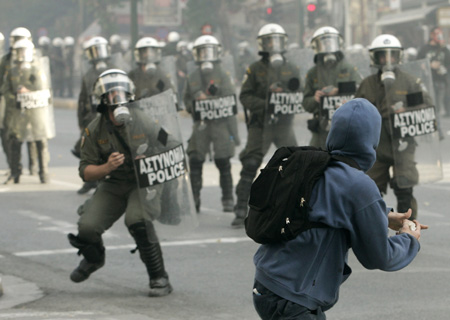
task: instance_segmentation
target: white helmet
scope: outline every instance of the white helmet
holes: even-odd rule
[[[20,39],[15,42],[13,47],[12,50],[12,60],[15,62],[32,62],[34,58],[34,50],[35,48],[33,42],[28,39]]]
[[[187,49],[187,42],[185,41],[179,41],[177,44],[176,48],[177,52],[180,52],[184,49],[182,48]]]
[[[108,59],[110,56],[110,49],[108,43],[108,42],[105,38],[97,36],[92,38],[88,40],[83,44],[83,48],[88,59],[88,60],[92,62],[97,60],[101,60]]]
[[[114,34],[110,36],[109,41],[110,45],[116,45],[120,44],[121,46],[121,36],[117,34]]]
[[[409,47],[404,51],[406,56],[408,60],[409,61],[414,60],[416,59],[418,54],[418,50],[417,49],[413,47]]]
[[[399,40],[395,36],[387,34],[383,34],[376,37],[372,42],[369,48],[370,57],[373,65],[378,67],[383,66],[387,64],[399,64],[403,53],[403,49]]]
[[[280,53],[284,52],[286,47],[288,38],[286,33],[284,29],[278,24],[271,23],[265,25],[259,30],[257,38],[259,52],[276,53]]]
[[[314,50],[316,54],[322,54],[339,52],[342,50],[343,42],[342,36],[340,34],[335,28],[329,26],[325,26],[320,28],[315,31],[312,37],[311,42],[311,46],[313,50]]]
[[[195,62],[211,62],[219,60],[222,49],[221,45],[216,38],[210,35],[204,35],[197,38],[194,43],[193,50],[193,54]]]
[[[60,48],[64,46],[64,40],[60,37],[55,37],[52,41],[52,43],[53,47],[57,47]]]
[[[140,64],[155,63],[160,62],[162,54],[162,47],[159,42],[155,39],[151,37],[143,37],[136,43],[134,51],[135,61]]]
[[[67,46],[73,46],[75,42],[73,37],[69,36],[66,36],[64,39],[64,45]]]
[[[0,32],[0,41],[4,41],[5,38],[4,37],[3,33]]]
[[[171,33],[170,31],[167,38],[168,42],[178,42],[180,40],[180,36],[178,32],[172,31]]]
[[[46,36],[40,36],[38,40],[38,44],[40,47],[49,46],[51,42],[50,38]]]
[[[9,40],[11,49],[13,47],[15,42],[21,39],[27,39],[31,41],[32,41],[32,37],[30,32],[27,28],[21,27],[20,27],[12,30],[10,34],[10,38]]]
[[[128,77],[127,73],[119,69],[109,69],[100,74],[96,81],[94,85],[93,94],[96,99],[104,104],[108,106],[116,106],[127,103],[134,100],[135,86],[132,80]]]

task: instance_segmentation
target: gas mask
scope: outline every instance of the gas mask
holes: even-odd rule
[[[385,85],[386,86],[391,86],[394,82],[396,78],[395,75],[393,66],[389,64],[390,65],[387,65],[383,66],[381,76],[381,80]]]
[[[131,116],[128,107],[127,107],[124,105],[119,105],[114,108],[113,113],[115,120],[120,124],[127,124],[131,122]]]
[[[214,65],[213,63],[209,61],[204,61],[206,62],[202,62],[200,66],[200,69],[203,74],[208,74],[212,73],[213,69],[214,69]]]
[[[281,53],[272,53],[269,58],[269,60],[271,64],[274,68],[280,68],[282,65],[284,61],[283,57]]]
[[[323,61],[326,66],[331,66],[335,64],[337,60],[336,55],[333,53],[327,53],[329,54],[325,54],[323,58]]]
[[[145,69],[146,73],[147,73],[151,76],[155,75],[157,70],[157,67],[155,63],[148,63],[145,65]]]
[[[103,60],[99,60],[94,63],[94,65],[95,69],[99,71],[104,70],[107,68],[107,65],[105,61]]]

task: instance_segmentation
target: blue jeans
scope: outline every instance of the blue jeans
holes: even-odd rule
[[[255,280],[253,294],[253,300],[254,306],[259,316],[264,320],[324,320],[327,318],[320,308],[316,310],[311,310],[305,307],[280,297],[269,290]]]

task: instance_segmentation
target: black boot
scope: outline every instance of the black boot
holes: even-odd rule
[[[231,171],[231,165],[228,157],[227,159],[216,159],[215,161],[216,165],[219,170],[220,174],[220,185],[222,192],[222,199],[221,199],[224,212],[233,212],[234,207],[233,190],[233,181]]]
[[[200,211],[200,191],[202,187],[202,173],[203,161],[200,161],[194,157],[190,157],[190,170],[191,170],[190,174],[191,186],[193,194],[196,210],[197,213],[201,212]]]
[[[160,245],[156,237],[154,230],[150,230],[151,234],[150,237],[155,241],[150,243],[146,223],[142,222],[134,224],[129,227],[129,231],[136,243],[141,259],[145,265],[150,279],[150,290],[148,295],[151,297],[159,297],[167,295],[171,293],[173,289],[169,281],[169,277],[165,269]]]
[[[105,260],[105,249],[102,243],[92,244],[82,241],[79,237],[69,233],[68,237],[70,244],[79,250],[77,255],[83,255],[84,259],[80,263],[78,267],[74,269],[69,278],[74,282],[78,283],[84,281],[89,278],[92,273],[104,266]]]

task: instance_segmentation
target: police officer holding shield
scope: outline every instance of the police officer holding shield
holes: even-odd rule
[[[339,83],[349,83],[353,82],[353,89],[351,94],[355,93],[356,87],[361,81],[361,77],[355,67],[346,62],[342,50],[343,39],[339,32],[334,28],[329,26],[318,28],[314,33],[310,44],[315,52],[314,60],[315,66],[310,69],[306,75],[303,105],[305,110],[313,114],[313,118],[308,121],[308,128],[312,134],[310,145],[315,147],[319,147],[325,150],[325,144],[329,128],[329,119],[322,108],[324,100],[326,96],[336,96],[343,93],[341,85],[341,92],[339,92]]]
[[[135,145],[146,145],[149,149],[162,150],[164,146],[158,136],[159,127],[154,121],[150,126],[145,123],[146,115],[138,108],[128,108],[128,103],[134,99],[135,85],[122,70],[111,69],[101,73],[95,84],[94,93],[98,101],[97,110],[101,113],[87,127],[84,131],[81,143],[81,155],[79,172],[84,181],[100,181],[96,193],[79,208],[78,235],[69,234],[69,241],[84,256],[79,265],[70,275],[72,281],[78,283],[84,281],[95,271],[105,264],[105,250],[101,235],[107,230],[124,214],[126,226],[136,243],[141,259],[145,265],[150,279],[149,297],[165,296],[173,292],[164,264],[161,248],[152,222],[145,219],[145,213],[156,216],[160,214],[160,197],[155,196],[147,208],[141,205],[134,163],[135,158],[133,152]],[[151,190],[156,194],[162,191],[162,187],[156,187]]]
[[[382,127],[379,145],[377,149],[377,156],[375,164],[367,173],[376,183],[381,193],[386,195],[388,183],[391,187],[397,199],[397,212],[407,212],[410,207],[412,211],[411,219],[417,219],[417,202],[413,195],[413,186],[418,183],[419,176],[415,160],[416,142],[411,138],[402,140],[394,137],[392,133],[392,124],[390,118],[393,113],[400,112],[408,107],[407,94],[422,92],[425,105],[432,106],[432,100],[424,90],[420,79],[400,70],[399,65],[403,51],[400,41],[394,35],[384,34],[373,39],[369,51],[372,65],[377,68],[378,72],[364,79],[357,91],[356,97],[367,99],[377,107],[382,117]],[[390,176],[390,167],[393,167],[393,177]]]
[[[50,89],[50,79],[36,57],[34,44],[28,39],[22,39],[14,42],[11,59],[14,63],[13,65],[5,76],[3,88],[6,102],[8,117],[8,127],[6,132],[7,138],[10,142],[10,147],[9,151],[11,173],[5,183],[12,182],[19,183],[22,171],[21,158],[21,148],[23,141],[36,142],[37,155],[39,167],[39,177],[42,184],[48,182],[48,164],[50,159],[47,140],[49,137],[50,128],[51,124],[48,115],[48,109],[51,98]]]
[[[184,100],[187,111],[192,114],[194,120],[193,131],[188,144],[187,153],[189,157],[191,184],[197,213],[200,211],[200,193],[202,186],[202,172],[204,162],[211,149],[212,144],[214,163],[219,171],[222,194],[221,200],[224,212],[232,212],[234,207],[233,190],[233,184],[230,159],[235,153],[235,145],[239,143],[236,118],[237,108],[234,85],[230,76],[222,66],[220,59],[221,46],[217,39],[210,35],[203,35],[196,39],[194,43],[193,54],[197,67],[188,75],[185,89]]]
[[[269,99],[279,94],[286,96],[300,92],[300,72],[298,68],[285,59],[287,35],[284,29],[279,24],[267,24],[260,29],[257,39],[259,50],[260,60],[250,65],[245,74],[239,98],[245,110],[248,133],[247,143],[244,150],[240,154],[242,168],[239,181],[236,187],[237,202],[235,208],[235,218],[232,222],[232,227],[243,227],[246,214],[251,185],[264,156],[273,142],[276,147],[287,146],[293,146],[297,144],[293,126],[294,114],[288,114],[276,115],[269,110]]]

